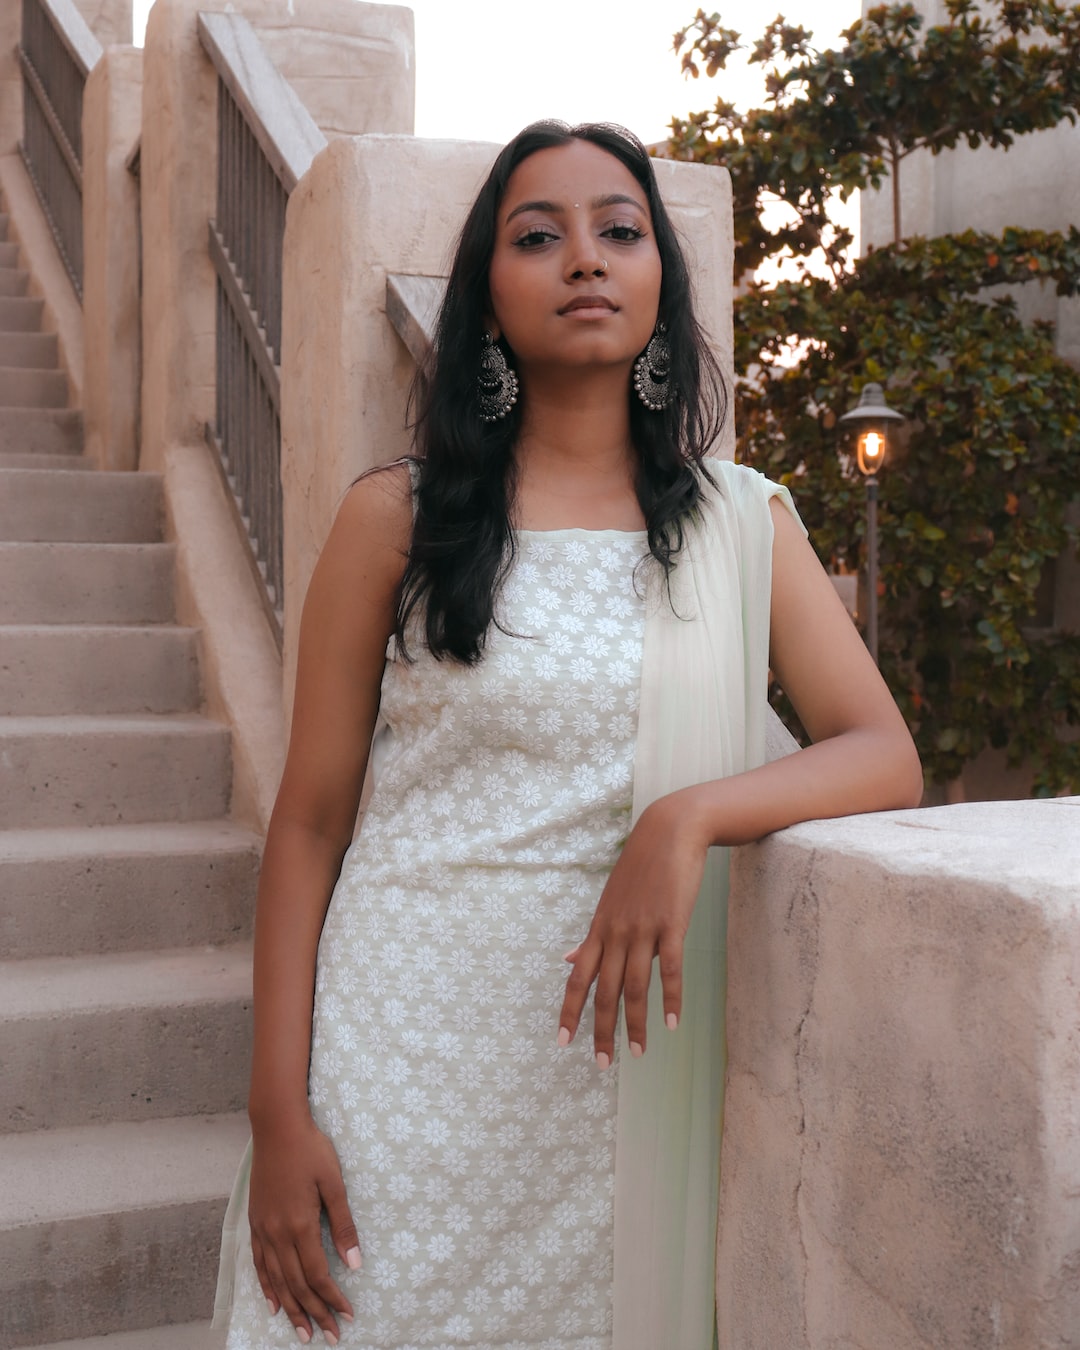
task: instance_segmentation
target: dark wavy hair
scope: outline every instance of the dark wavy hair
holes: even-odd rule
[[[521,425],[521,401],[502,421],[482,422],[474,393],[487,316],[491,313],[489,270],[496,240],[498,210],[513,170],[533,153],[583,140],[609,152],[629,170],[646,196],[662,266],[659,317],[665,324],[672,354],[671,375],[679,394],[664,412],[646,411],[628,382],[631,440],[637,454],[636,493],[646,522],[650,552],[668,578],[683,545],[685,524],[699,504],[704,458],[725,423],[728,397],[718,366],[693,312],[689,272],[675,230],[661,198],[649,155],[635,135],[616,125],[540,121],[525,128],[500,152],[463,225],[437,322],[431,357],[413,388],[414,440],[419,469],[412,541],[403,579],[396,631],[400,651],[408,658],[407,629],[422,615],[426,645],[435,656],[474,665],[481,657],[496,614],[497,596],[516,556],[512,514],[515,485],[514,447]],[[513,365],[513,353],[500,338],[500,346]]]

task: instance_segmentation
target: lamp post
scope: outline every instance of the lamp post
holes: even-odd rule
[[[857,454],[858,466],[866,481],[867,503],[867,549],[868,555],[867,578],[868,607],[866,631],[866,642],[874,662],[878,664],[878,592],[877,475],[884,461],[888,445],[888,424],[904,421],[903,415],[888,407],[881,384],[869,383],[863,387],[857,407],[840,417],[840,424],[849,423],[857,433]]]

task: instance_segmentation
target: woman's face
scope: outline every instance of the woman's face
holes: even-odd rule
[[[662,270],[646,196],[629,170],[615,157],[587,141],[575,140],[567,145],[538,151],[515,168],[498,209],[495,245],[489,273],[493,332],[506,338],[521,372],[625,365],[627,371],[649,340],[657,322]]]

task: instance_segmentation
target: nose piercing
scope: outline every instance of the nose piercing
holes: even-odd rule
[[[608,269],[608,264],[607,260],[601,260],[600,265],[597,270],[599,272],[602,274],[606,273]]]

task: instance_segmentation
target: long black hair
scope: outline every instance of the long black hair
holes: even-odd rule
[[[632,133],[612,124],[568,124],[544,120],[528,126],[500,152],[463,225],[437,324],[431,357],[414,386],[414,432],[419,471],[412,542],[404,575],[396,629],[399,648],[406,656],[409,621],[422,614],[426,644],[434,656],[472,664],[480,659],[493,621],[498,592],[513,562],[515,548],[511,515],[515,484],[514,446],[521,427],[520,401],[502,421],[483,422],[474,393],[490,300],[488,275],[496,240],[498,210],[514,168],[535,152],[584,140],[610,153],[629,170],[646,195],[662,269],[658,318],[665,323],[672,356],[670,376],[679,393],[664,412],[647,411],[628,384],[631,440],[638,457],[636,492],[646,523],[650,553],[669,576],[684,540],[684,524],[699,504],[701,464],[727,417],[727,396],[719,368],[693,313],[689,272],[675,230],[662,201],[648,152]],[[513,365],[513,354],[500,339],[503,351]]]

